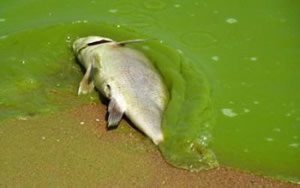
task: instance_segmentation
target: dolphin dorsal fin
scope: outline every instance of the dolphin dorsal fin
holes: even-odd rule
[[[132,40],[128,40],[117,42],[116,43],[121,46],[123,46],[127,44],[134,43],[144,42],[148,40],[149,39],[134,39]]]

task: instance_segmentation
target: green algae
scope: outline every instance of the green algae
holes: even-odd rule
[[[160,144],[159,147],[167,161],[173,165],[179,167],[197,171],[203,169],[208,169],[218,166],[218,163],[214,154],[209,145],[212,139],[211,131],[215,120],[215,116],[211,100],[211,96],[209,84],[204,73],[199,70],[194,64],[184,57],[177,51],[171,49],[166,46],[159,44],[150,42],[144,52],[146,54],[150,57],[162,75],[169,90],[170,98],[167,108],[165,112],[162,126],[165,137],[165,141]]]
[[[63,110],[88,101],[76,96],[77,85],[81,77],[80,71],[76,64],[74,70],[70,71],[70,63],[63,63],[64,67],[57,61],[48,61],[55,70],[51,68],[47,69],[41,64],[36,63],[37,70],[33,76],[31,68],[21,69],[22,57],[22,51],[26,49],[25,56],[36,55],[34,51],[42,52],[40,59],[52,56],[53,52],[39,44],[46,44],[44,40],[36,41],[35,38],[42,39],[33,35],[27,40],[28,32],[21,41],[28,40],[29,46],[22,43],[11,43],[10,38],[25,31],[30,32],[42,26],[47,26],[53,24],[56,29],[50,30],[47,36],[61,36],[60,40],[55,37],[47,40],[56,40],[56,47],[63,48],[81,32],[83,36],[99,33],[103,29],[89,27],[85,23],[103,21],[115,24],[120,27],[126,26],[134,28],[133,32],[144,33],[153,38],[161,40],[184,57],[188,57],[197,69],[203,71],[209,81],[210,91],[215,113],[215,120],[212,132],[214,138],[212,146],[221,165],[237,168],[277,178],[299,182],[300,164],[299,124],[300,120],[299,105],[299,62],[299,2],[276,0],[271,3],[260,1],[251,1],[247,2],[210,0],[176,2],[171,0],[161,1],[119,1],[93,0],[85,2],[64,0],[55,2],[47,0],[14,1],[2,0],[0,8],[0,47],[1,67],[0,118],[15,117],[22,119],[32,117],[36,114],[54,112],[58,110]],[[64,23],[74,23],[81,27],[66,32],[61,30],[58,25],[65,29]],[[67,78],[60,91],[55,84]],[[65,59],[72,57],[72,53],[64,49]],[[47,79],[40,79],[37,72],[46,73]],[[125,36],[114,36],[115,40],[125,39]],[[28,85],[32,80],[36,80],[34,86]],[[27,79],[23,84],[17,84],[16,78],[20,82]],[[68,70],[73,76],[66,74],[60,75],[61,71],[67,74]],[[171,72],[177,78],[176,73],[180,68]],[[11,77],[12,73],[23,76]],[[155,47],[159,51],[161,46],[157,45]],[[182,60],[176,59],[177,65]],[[181,78],[175,81],[182,82]],[[83,26],[88,28],[85,32]],[[19,59],[14,59],[16,54]]]
[[[69,105],[77,105],[81,103],[80,100],[73,100],[76,95],[75,92],[77,87],[77,83],[80,78],[80,70],[69,62],[75,59],[71,55],[71,51],[66,50],[66,40],[54,37],[51,37],[51,33],[47,33],[45,29],[42,34],[31,31],[23,32],[12,35],[5,39],[1,40],[0,46],[1,56],[1,67],[0,72],[1,76],[0,85],[1,83],[0,96],[1,103],[0,106],[1,111],[0,118],[1,120],[13,117],[20,117],[25,118],[29,116],[66,109],[70,107]],[[62,101],[70,101],[67,103],[62,103]],[[46,36],[47,41],[44,40]]]

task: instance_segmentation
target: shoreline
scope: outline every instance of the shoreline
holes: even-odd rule
[[[6,144],[6,149],[0,153],[0,161],[4,161],[0,168],[9,173],[4,174],[0,173],[1,186],[22,185],[28,186],[37,185],[45,185],[55,180],[59,186],[65,185],[72,186],[88,185],[92,187],[106,186],[109,187],[121,186],[172,187],[176,186],[179,187],[300,187],[300,184],[280,180],[262,176],[236,169],[224,167],[198,172],[192,172],[174,167],[167,163],[163,158],[156,146],[147,138],[127,124],[126,120],[122,120],[118,128],[107,132],[105,123],[106,106],[99,104],[85,104],[69,110],[26,120],[10,120],[0,126],[0,136],[1,140],[0,145],[3,148]],[[17,135],[17,139],[11,138]],[[14,172],[15,168],[20,168]]]

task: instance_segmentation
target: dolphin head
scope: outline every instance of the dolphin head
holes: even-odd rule
[[[113,40],[109,38],[97,36],[88,36],[90,37],[85,37],[77,39],[73,44],[73,50],[74,52],[77,56],[80,55],[81,51],[86,48],[90,46],[98,45],[104,43],[113,42]]]

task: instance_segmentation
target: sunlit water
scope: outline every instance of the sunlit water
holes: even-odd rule
[[[177,137],[180,142],[170,141],[160,147],[168,160],[179,166],[183,166],[196,159],[203,159],[199,155],[195,158],[188,158],[188,154],[195,151],[195,143],[201,143],[199,153],[206,151],[208,156],[214,156],[208,146],[213,135],[212,148],[220,164],[252,171],[258,173],[300,182],[300,87],[299,62],[300,27],[298,23],[300,4],[294,1],[276,1],[271,4],[255,1],[248,3],[237,1],[228,2],[208,1],[188,1],[184,2],[151,0],[145,1],[86,1],[57,1],[32,1],[22,2],[2,1],[0,8],[0,53],[1,61],[0,116],[2,120],[10,118],[24,119],[50,112],[65,109],[73,105],[84,103],[85,98],[76,98],[76,90],[82,74],[74,59],[70,47],[75,38],[87,35],[106,35],[117,40],[135,36],[146,36],[154,40],[147,45],[137,47],[154,60],[165,79],[169,89],[173,88],[174,96],[164,119],[164,131],[168,137]],[[106,27],[103,22],[110,23]],[[133,30],[128,33],[128,28]]]

